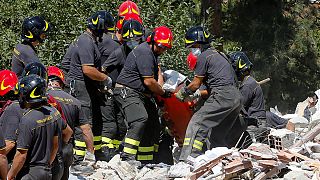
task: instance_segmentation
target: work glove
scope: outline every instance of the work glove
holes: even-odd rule
[[[112,79],[108,76],[106,80],[104,82],[103,80],[104,86],[104,90],[107,91],[107,90],[112,88]]]
[[[87,165],[87,166],[91,166],[95,164],[96,161],[95,156],[94,154],[88,151],[86,151],[86,153],[84,157],[83,163]]]
[[[100,92],[107,94],[108,94],[108,90],[109,92],[112,88],[112,79],[108,76],[106,80],[102,81],[100,81],[99,88]]]
[[[178,100],[182,102],[184,102],[185,98],[189,96],[188,93],[187,93],[185,88],[181,88],[175,95]]]
[[[190,102],[195,100],[199,98],[200,96],[201,98],[201,94],[199,88],[196,92],[191,95],[187,96],[184,100],[186,102]]]
[[[163,98],[170,98],[172,94],[173,93],[167,90],[163,90],[166,92],[162,95],[160,96]]]

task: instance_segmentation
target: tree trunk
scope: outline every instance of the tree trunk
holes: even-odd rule
[[[210,0],[212,1],[211,6],[213,10],[213,21],[211,25],[211,29],[215,36],[220,37],[222,36],[222,4],[222,0]]]
[[[211,26],[209,30],[215,37],[221,37],[222,35],[222,0],[201,0],[201,16],[206,23],[209,19],[210,20],[213,22],[209,22],[210,26]],[[218,50],[222,51],[223,47],[222,43],[217,46]],[[212,13],[208,15],[206,12],[209,8]]]

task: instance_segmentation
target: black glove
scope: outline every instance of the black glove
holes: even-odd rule
[[[160,96],[163,98],[170,98],[172,94],[173,93],[167,90],[163,90],[166,92],[162,95]]]

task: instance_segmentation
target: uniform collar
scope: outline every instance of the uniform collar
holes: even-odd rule
[[[36,51],[36,50],[34,46],[33,46],[31,42],[27,41],[23,41],[21,44],[30,46],[34,51],[35,53]]]
[[[87,31],[85,31],[84,34],[90,37],[94,42],[98,42],[96,37],[93,36],[93,34]]]
[[[245,76],[241,83],[241,85],[242,87],[245,83],[250,77],[250,75],[246,75],[248,76]]]

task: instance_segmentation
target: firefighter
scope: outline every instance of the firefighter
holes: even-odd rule
[[[138,6],[134,2],[130,0],[127,0],[121,4],[118,9],[118,19],[116,25],[116,36],[118,40],[118,41],[122,42],[121,31],[122,27],[125,17],[125,16],[129,15],[133,16],[134,19],[138,20],[139,17],[140,19],[140,11]]]
[[[116,102],[120,107],[128,125],[128,130],[124,140],[124,148],[120,155],[123,160],[128,161],[137,159],[144,162],[153,161],[154,145],[158,141],[160,128],[159,119],[157,112],[156,106],[152,97],[154,95],[159,95],[165,97],[170,97],[170,93],[162,89],[161,85],[157,82],[162,78],[158,76],[161,74],[158,56],[162,54],[168,49],[172,48],[173,35],[171,31],[168,27],[162,26],[154,29],[152,35],[148,38],[147,42],[141,44],[131,51],[128,55],[123,68],[118,77],[114,92]],[[138,148],[147,154],[137,156]]]
[[[100,41],[106,28],[108,13],[105,11],[98,11],[88,18],[88,27],[84,33],[78,37],[75,43],[76,47],[73,52],[71,58],[70,70],[67,77],[67,82],[70,86],[70,93],[81,102],[81,107],[85,115],[92,127],[94,138],[96,160],[106,160],[101,150],[101,142],[102,138],[101,135],[104,121],[106,116],[102,110],[105,106],[106,98],[104,93],[107,88],[111,86],[112,83],[110,78],[105,74],[97,70],[101,67],[100,54],[99,49],[97,45],[99,40]],[[84,157],[83,153],[76,155]]]
[[[12,102],[15,98],[13,97],[17,97],[14,93],[14,89],[16,84],[18,81],[18,79],[15,73],[11,71],[7,70],[1,70],[0,73],[0,98],[3,103],[1,103],[2,105],[0,109],[0,179],[6,179],[8,170],[8,163],[6,155],[7,155],[7,140],[6,142],[7,137],[11,137],[15,135],[15,131],[11,132],[10,136],[9,134],[10,130],[7,129],[7,125],[10,127],[8,124],[3,122],[3,113]]]
[[[194,158],[204,153],[208,148],[220,146],[226,146],[226,137],[228,130],[230,130],[240,111],[240,94],[236,86],[235,76],[231,65],[225,55],[211,47],[210,44],[211,39],[209,33],[201,26],[194,26],[187,31],[185,38],[186,47],[191,49],[191,51],[197,58],[197,62],[195,68],[195,76],[191,83],[186,87],[180,89],[176,94],[176,96],[179,100],[184,101],[189,96],[194,94],[198,90],[202,83],[204,83],[210,93],[209,97],[201,107],[192,117],[188,125],[180,158],[181,161],[186,161],[189,156]],[[214,138],[209,142],[207,141],[210,133]]]
[[[103,65],[103,68],[107,74],[111,77],[113,83],[112,87],[114,88],[116,80],[124,65],[126,59],[129,53],[137,46],[142,43],[142,38],[144,35],[144,29],[142,25],[139,21],[133,19],[125,20],[122,28],[122,32],[123,44],[112,53]],[[102,142],[102,146],[103,150],[110,160],[117,152],[120,143],[123,139],[125,135],[127,130],[123,115],[121,113],[120,109],[116,106],[114,102],[114,98],[112,94],[109,94],[110,98],[108,100],[108,104],[110,104],[110,108],[106,109],[109,115],[107,118],[108,122],[104,123],[104,127],[108,127],[103,131]]]
[[[119,47],[121,43],[118,40],[114,33],[115,31],[115,27],[114,18],[110,15],[112,14],[108,14],[109,23],[106,28],[104,35],[103,33],[103,38],[102,42],[99,42],[98,45],[99,50],[101,54],[100,61],[101,59],[101,65],[105,62],[113,51]]]
[[[237,142],[241,136],[242,132],[247,131],[242,136],[241,140],[238,144],[243,148],[247,147],[253,142],[251,141],[265,143],[267,142],[267,131],[266,114],[265,107],[264,98],[262,90],[260,86],[254,78],[250,75],[253,65],[249,59],[244,52],[233,52],[230,56],[234,70],[235,70],[240,85],[239,89],[241,94],[241,104],[244,106],[241,110],[241,114],[238,121],[234,124],[234,128],[230,133],[228,139],[231,141],[229,146],[234,146]]]
[[[5,179],[7,178],[8,164],[5,152],[6,146],[3,134],[1,130],[2,130],[2,128],[0,125],[0,177],[1,179]]]
[[[43,43],[50,29],[50,25],[44,18],[37,16],[33,16],[35,17],[29,17],[25,19],[22,25],[22,29],[21,38],[23,41],[14,48],[13,53],[11,64],[12,64],[12,71],[16,73],[19,78],[20,78],[24,68],[28,63],[35,62],[40,62],[39,58],[37,57],[36,46],[38,46],[42,43]]]
[[[89,163],[95,163],[94,151],[93,142],[93,135],[90,126],[83,113],[81,109],[81,102],[69,94],[63,91],[64,83],[65,81],[63,72],[58,68],[54,66],[50,66],[46,69],[48,70],[48,77],[49,81],[48,86],[48,93],[56,99],[61,105],[67,121],[67,123],[72,129],[75,132],[81,132],[82,134],[75,134],[75,136],[81,136],[76,139],[82,139],[81,135],[83,135],[84,144],[71,138],[68,144],[64,144],[62,151],[64,166],[64,172],[62,178],[63,179],[67,180],[69,176],[69,168],[73,161],[73,145],[74,143],[78,145],[83,147],[83,150],[76,150],[81,152],[81,153],[85,154],[85,160]],[[81,129],[76,131],[75,128]]]
[[[62,119],[60,114],[56,109],[49,105],[48,105],[46,92],[47,84],[45,80],[39,76],[35,75],[29,75],[21,79],[19,83],[19,103],[22,108],[26,109],[19,125],[17,144],[17,150],[11,167],[8,173],[7,179],[35,179],[44,180],[51,179],[51,173],[49,165],[51,165],[57,153],[59,144],[58,141],[61,136],[61,131],[66,125]]]
[[[119,45],[119,43],[113,33],[115,31],[114,18],[110,13],[106,12],[105,13],[105,31],[102,37],[102,41],[98,43],[99,51],[101,52],[101,56],[100,58],[102,62],[101,61],[101,65],[108,57],[112,51],[116,49]],[[61,70],[63,70],[64,74],[68,73],[70,69],[71,57],[75,46],[75,42],[72,42],[69,46],[61,62]]]
[[[18,97],[16,92],[15,94],[15,87],[18,83],[18,79],[15,73],[11,71],[7,70],[3,70],[1,71],[0,72],[0,83],[1,81],[0,95],[2,99],[5,103],[5,106],[2,107],[0,114],[1,114],[0,118],[0,122],[4,136],[6,146],[5,151],[5,153],[7,156],[9,163],[13,160],[13,157],[15,153],[15,148],[17,137],[16,131],[17,131],[19,124],[20,120],[23,115],[24,110],[21,108],[18,102]]]
[[[63,145],[68,143],[70,137],[73,133],[73,132],[69,125],[66,123],[66,127],[63,127],[62,132],[62,136],[59,140],[59,146],[57,155],[52,165],[52,179],[55,180],[61,179],[63,175],[64,167],[63,159],[62,154],[63,156],[62,147]],[[48,75],[46,67],[42,64],[38,62],[34,62],[27,64],[22,74],[23,77],[31,75],[37,75],[44,79],[48,82]],[[52,95],[48,94],[47,96],[49,104],[57,109],[60,113],[65,123],[66,119],[61,103],[58,102]]]

